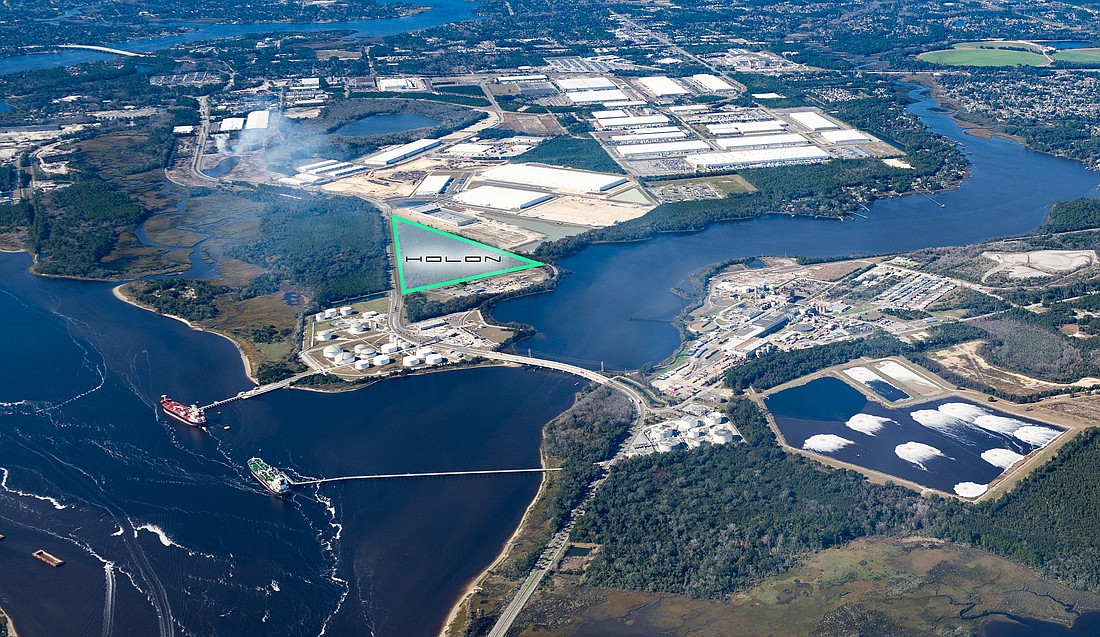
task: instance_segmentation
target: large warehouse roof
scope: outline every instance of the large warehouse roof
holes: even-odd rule
[[[815,131],[839,129],[839,125],[815,112],[808,111],[804,112],[794,112],[789,114],[789,117],[799,123],[811,130]]]
[[[709,74],[697,74],[691,76],[691,79],[707,90],[718,92],[735,90],[735,86],[729,83],[725,80],[717,76]]]
[[[643,86],[648,92],[658,97],[662,97],[689,94],[689,91],[679,84],[666,76],[651,76],[647,77],[638,78],[637,82]]]
[[[482,172],[484,178],[495,181],[578,192],[602,192],[627,182],[623,176],[525,164],[504,164]]]
[[[413,193],[414,196],[419,196],[434,195],[442,193],[447,187],[452,180],[451,176],[443,174],[434,174],[428,176],[422,180]]]
[[[392,164],[440,145],[440,141],[436,139],[421,139],[385,150],[370,156],[364,160],[365,164],[371,166],[384,166]]]
[[[691,155],[683,158],[697,170],[713,170],[737,168],[758,165],[813,162],[827,159],[831,156],[823,150],[815,146],[800,146],[763,149],[747,150]]]
[[[221,121],[219,129],[221,131],[238,131],[243,129],[245,122],[245,118],[235,117],[229,117],[231,118],[226,118]]]
[[[624,145],[619,145],[615,147],[616,151],[624,157],[628,156],[650,154],[680,154],[697,151],[710,150],[710,146],[704,142],[696,140],[686,141]]]
[[[244,128],[247,129],[264,129],[268,128],[270,115],[270,112],[266,110],[251,111],[247,116]]]
[[[613,135],[610,140],[614,143],[639,143],[660,140],[682,139],[687,137],[687,133],[683,131],[675,129],[671,130],[664,130],[649,132],[652,129],[642,129],[648,132],[640,132],[631,134]]]
[[[585,90],[566,93],[570,100],[575,103],[584,103],[607,102],[623,101],[627,100],[627,95],[618,89],[603,89],[601,90]]]
[[[568,78],[555,80],[555,82],[562,91],[576,91],[606,89],[615,87],[614,83],[609,79],[605,77],[583,77],[579,78]]]
[[[521,210],[554,198],[552,194],[519,189],[495,186],[481,186],[460,193],[453,198],[455,202],[471,206],[482,207],[501,210]]]
[[[596,120],[619,118],[628,116],[626,111],[619,109],[615,109],[613,110],[602,110],[593,112],[592,115]]]
[[[715,135],[736,134],[770,133],[783,131],[789,124],[778,120],[764,120],[762,121],[733,122],[710,124],[706,125],[708,131]]]
[[[601,127],[605,129],[627,128],[631,127],[663,124],[667,124],[671,121],[668,116],[657,114],[659,115],[653,115],[622,117],[598,120]]]
[[[822,137],[833,143],[869,142],[873,141],[871,137],[859,131],[850,129],[845,130],[827,131],[821,133]]]
[[[795,133],[787,133],[785,134],[753,135],[741,137],[717,139],[716,144],[725,149],[736,149],[759,148],[798,145],[804,145],[810,142],[802,135]]]

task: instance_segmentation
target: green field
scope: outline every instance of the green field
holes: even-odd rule
[[[1054,55],[1055,59],[1059,61],[1074,63],[1100,64],[1100,48],[1086,48],[1079,49],[1060,51]]]
[[[917,57],[924,61],[936,64],[959,66],[1040,66],[1048,64],[1048,60],[1042,55],[1030,52],[998,49],[961,48],[963,45],[956,45],[957,48],[929,52],[921,54]]]

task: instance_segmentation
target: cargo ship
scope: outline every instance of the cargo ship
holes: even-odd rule
[[[162,395],[160,403],[165,414],[182,422],[190,426],[197,427],[205,427],[207,421],[205,416],[203,410],[196,405],[187,406],[173,400],[166,395]]]
[[[260,458],[255,457],[248,460],[248,466],[254,478],[264,486],[271,493],[277,495],[282,495],[290,491],[291,483],[288,477],[281,471],[272,467]]]

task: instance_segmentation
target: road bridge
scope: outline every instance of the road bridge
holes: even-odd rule
[[[102,46],[75,44],[63,44],[58,46],[59,48],[74,49],[82,49],[95,51],[130,57],[148,57],[144,54]]]

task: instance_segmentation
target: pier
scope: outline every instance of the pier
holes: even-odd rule
[[[525,468],[523,469],[479,470],[417,473],[381,474],[327,478],[299,481],[290,481],[291,485],[296,487],[317,484],[346,481],[406,478],[454,476],[535,473],[560,472],[562,468]]]
[[[310,370],[282,380],[264,385],[259,386],[252,389],[240,392],[234,396],[213,402],[209,404],[200,406],[201,410],[206,411],[212,409],[240,400],[244,400],[270,392],[289,387],[293,383],[306,377],[318,373],[314,370]]]
[[[61,559],[41,549],[35,551],[32,555],[52,567],[56,568],[64,564],[64,560]]]
[[[57,46],[59,48],[74,49],[82,49],[118,55],[130,57],[146,57],[146,55],[144,54],[108,47],[92,45],[70,44],[62,44]]]

